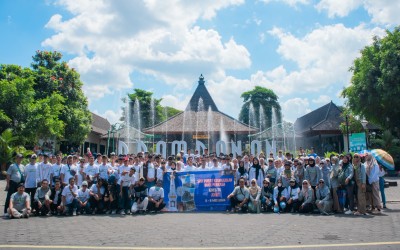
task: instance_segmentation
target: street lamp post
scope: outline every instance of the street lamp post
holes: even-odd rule
[[[347,152],[350,152],[350,147],[349,132],[349,126],[348,115],[346,115],[346,125],[347,141]]]

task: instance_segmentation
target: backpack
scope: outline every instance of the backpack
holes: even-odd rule
[[[340,185],[344,186],[346,185],[345,181],[346,181],[345,169],[342,169],[342,168],[338,170],[338,181]]]

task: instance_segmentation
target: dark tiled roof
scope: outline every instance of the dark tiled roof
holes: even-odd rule
[[[103,135],[106,134],[110,127],[110,124],[107,119],[104,118],[98,115],[91,112],[92,116],[92,122],[91,127],[93,132]]]
[[[203,101],[203,105],[204,109],[202,110],[207,111],[210,106],[212,111],[218,111],[218,109],[213,100],[206,87],[205,88],[205,83],[203,75],[202,74],[199,78],[198,85],[194,93],[185,110],[188,111],[198,111],[199,107],[199,103],[200,97]]]
[[[340,131],[340,124],[345,120],[339,115],[343,112],[331,101],[331,102],[303,116],[297,119],[294,124],[296,133],[299,134],[307,132],[311,130],[316,131]]]
[[[253,133],[257,131],[257,129],[249,126],[219,111],[206,112],[204,111],[198,112],[190,111],[186,111],[178,114],[159,124],[154,127],[154,134],[167,133],[165,132],[178,134],[183,132],[187,132],[187,133],[196,131],[201,132],[221,132],[221,122],[224,131],[234,133],[234,132],[241,133],[246,133],[250,132]],[[143,130],[144,133],[153,134],[153,128],[151,127]]]

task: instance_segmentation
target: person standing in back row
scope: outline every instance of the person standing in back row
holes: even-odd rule
[[[4,209],[4,216],[8,216],[7,210],[9,207],[11,195],[17,192],[18,187],[19,183],[23,183],[25,182],[25,178],[23,174],[24,172],[24,165],[21,164],[23,156],[20,154],[16,154],[15,159],[15,163],[11,164],[7,171],[7,175],[6,180],[7,181],[6,188],[7,194]]]

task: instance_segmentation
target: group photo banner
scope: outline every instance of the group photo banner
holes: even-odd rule
[[[171,211],[225,211],[230,204],[230,203],[227,197],[234,189],[234,174],[230,171],[222,171],[214,170],[212,171],[192,171],[186,172],[166,173],[164,176],[163,189],[164,187],[164,201],[166,205],[166,210]]]

